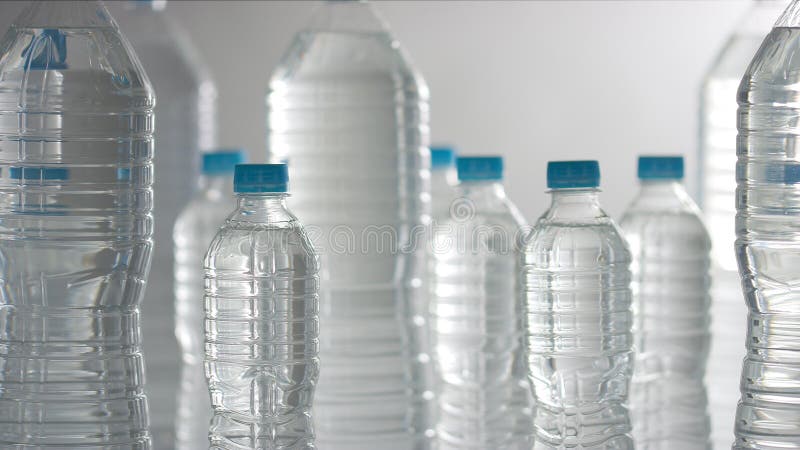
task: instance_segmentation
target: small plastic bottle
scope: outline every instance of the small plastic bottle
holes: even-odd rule
[[[304,229],[286,206],[288,174],[285,164],[236,165],[234,184],[238,204],[212,242],[205,257],[205,370],[215,415],[208,431],[212,449],[248,448],[257,449],[315,449],[311,410],[315,386],[319,373],[319,302],[318,258]]]

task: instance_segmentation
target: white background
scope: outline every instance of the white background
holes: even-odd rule
[[[749,7],[748,1],[675,1],[378,1],[376,5],[429,83],[432,95],[432,141],[455,143],[464,154],[501,153],[507,157],[507,185],[509,194],[531,221],[546,208],[544,173],[548,159],[599,158],[603,174],[604,202],[609,212],[618,217],[635,191],[635,158],[639,152],[685,153],[690,174],[696,169],[698,91],[703,75],[729,33]],[[296,30],[307,20],[317,1],[171,1],[165,12],[185,28],[207,61],[217,81],[219,93],[220,145],[247,147],[254,160],[264,160],[264,94],[268,77]],[[0,29],[5,29],[25,2],[0,3]],[[690,176],[686,181],[693,187],[696,181]]]

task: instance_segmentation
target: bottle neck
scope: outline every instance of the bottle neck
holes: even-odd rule
[[[431,169],[431,185],[432,189],[439,187],[453,186],[457,184],[457,175],[455,169],[451,167],[444,167],[444,168]]]
[[[574,189],[555,189],[551,191],[551,204],[549,209],[545,216],[548,219],[577,221],[589,219],[596,219],[608,216],[602,209],[599,200],[599,189],[595,188],[576,188]]]
[[[791,4],[787,8],[777,21],[775,25],[777,27],[796,27],[800,26],[800,0],[792,0]]]
[[[378,15],[370,3],[356,0],[336,0],[334,1],[325,1],[314,13],[307,29],[311,31],[318,31],[364,33],[381,33],[389,31],[387,25]]]
[[[767,34],[779,18],[789,4],[789,0],[756,0],[752,6],[747,11],[737,27],[737,33],[747,35],[755,35],[762,37]]]
[[[218,200],[224,198],[229,198],[230,194],[233,190],[233,174],[204,174],[199,177],[199,189],[208,200]]]
[[[640,180],[640,191],[633,203],[632,207],[641,210],[659,211],[676,210],[691,210],[697,212],[697,206],[686,191],[681,181],[676,179],[671,179],[667,180]]]
[[[290,222],[297,219],[289,212],[285,201],[289,194],[283,193],[255,194],[253,193],[237,193],[237,209],[229,219],[240,222],[246,222],[262,224],[267,223],[275,223]]]
[[[459,188],[464,196],[467,196],[473,199],[504,198],[506,197],[504,187],[501,180],[484,180],[474,181],[471,180],[467,181],[460,181]]]
[[[128,0],[125,5],[126,9],[140,11],[163,11],[166,6],[167,0]]]
[[[99,1],[86,1],[82,0],[58,1],[37,1],[30,4],[13,23],[16,28],[42,28],[49,29],[72,28],[98,28],[113,27],[113,22],[107,8]]]

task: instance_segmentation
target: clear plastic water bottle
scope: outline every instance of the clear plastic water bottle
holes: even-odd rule
[[[740,385],[742,394],[736,415],[734,449],[795,449],[800,448],[800,340],[800,304],[796,300],[800,293],[800,248],[797,243],[800,238],[797,223],[800,212],[800,164],[796,150],[800,128],[794,119],[798,113],[796,99],[800,91],[800,72],[796,69],[800,56],[800,1],[793,1],[764,42],[743,77],[738,94],[737,184],[736,251],[746,302],[749,309],[747,347]]]
[[[15,21],[0,44],[0,274],[0,442],[0,448],[62,448],[147,449],[150,445],[139,328],[139,303],[145,283],[151,248],[153,92],[136,56],[101,3],[93,1],[32,2]]]
[[[353,1],[330,1],[320,6],[310,23],[298,33],[271,78],[267,98],[268,149],[271,161],[289,160],[293,185],[293,209],[305,220],[322,259],[321,319],[325,325],[320,336],[320,354],[325,363],[316,394],[315,419],[320,447],[331,449],[407,449],[414,445],[426,446],[425,428],[413,406],[425,404],[424,392],[414,389],[412,350],[403,334],[415,326],[399,320],[411,316],[409,301],[422,286],[420,260],[411,240],[414,230],[419,230],[429,212],[428,87],[369,3]]]
[[[460,184],[458,196],[453,205],[452,217],[434,226],[430,270],[430,316],[438,390],[437,435],[439,449],[493,449],[508,448],[512,445],[514,422],[509,405],[515,381],[512,376],[512,368],[521,343],[517,317],[517,255],[524,219],[505,194],[502,184],[502,157],[458,157],[457,165]]]
[[[413,256],[421,258],[414,266],[415,271],[408,279],[411,284],[406,291],[409,310],[402,312],[404,321],[407,327],[407,345],[410,356],[409,375],[413,394],[412,401],[412,431],[420,430],[427,439],[418,443],[415,448],[419,449],[430,448],[435,436],[437,406],[436,401],[435,375],[432,358],[433,349],[430,334],[430,295],[429,291],[430,275],[427,268],[429,264],[429,253],[433,227],[438,223],[444,221],[449,215],[449,207],[455,196],[456,175],[454,150],[448,147],[431,147],[431,215],[424,218],[422,230],[425,234],[421,237],[412,237],[425,247],[422,252]]]
[[[641,189],[619,222],[630,248],[633,260],[631,265],[636,359],[631,387],[630,402],[633,433],[637,448],[641,450],[696,449],[711,449],[710,430],[704,374],[710,343],[709,280],[711,240],[700,216],[700,211],[683,186],[684,162],[681,156],[668,157],[643,156],[638,159],[638,173]]]
[[[206,250],[230,211],[230,206],[233,202],[233,177],[235,165],[245,162],[245,153],[241,150],[219,150],[203,154],[198,191],[176,220],[174,234],[175,272],[175,333],[182,352],[181,382],[178,397],[178,406],[175,417],[176,431],[175,448],[179,450],[196,450],[208,446],[208,424],[213,416],[202,364],[204,356],[203,311],[201,303],[203,292],[202,260]]]
[[[599,201],[600,168],[596,161],[562,161],[548,163],[547,183],[552,195],[552,205],[537,222],[527,240],[523,257],[522,288],[525,301],[525,339],[530,379],[536,400],[534,449],[569,448],[600,449],[633,449],[634,445],[629,433],[631,429],[627,407],[628,387],[633,368],[631,295],[630,252],[614,221],[602,210]]]
[[[288,210],[286,206],[288,174],[286,164],[236,165],[234,184],[238,205],[214,238],[205,257],[205,369],[215,415],[209,430],[212,449],[248,448],[253,449],[315,449],[311,408],[319,370],[318,346],[319,318],[319,262],[311,242],[297,218]]]
[[[730,368],[730,362],[744,357],[746,308],[741,291],[734,247],[735,234],[736,144],[736,92],[742,77],[754,55],[787,4],[789,0],[755,0],[719,53],[705,77],[701,93],[698,185],[699,189],[698,202],[703,211],[705,221],[712,238],[712,344],[708,364],[708,379],[713,380],[708,386],[715,446],[720,448],[730,446],[735,407],[738,397],[739,373]]]
[[[152,265],[142,306],[143,348],[147,361],[148,381],[154,445],[158,448],[170,448],[174,441],[174,418],[180,369],[180,350],[175,340],[173,271],[174,263],[172,233],[178,214],[190,200],[199,175],[200,152],[212,149],[216,144],[216,88],[208,70],[190,39],[179,26],[169,19],[164,11],[167,2],[163,0],[131,0],[115,3],[115,16],[122,31],[133,47],[146,71],[159,100],[154,111],[159,123],[154,133],[158,149],[154,155],[155,177],[153,182],[154,196],[154,241]]]

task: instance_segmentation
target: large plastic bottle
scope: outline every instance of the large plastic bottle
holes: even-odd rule
[[[641,156],[638,161],[638,175],[641,185],[639,192],[619,222],[632,254],[632,284],[636,359],[631,387],[630,404],[634,438],[638,450],[701,449],[710,449],[710,430],[704,374],[710,343],[709,280],[711,240],[700,216],[700,211],[681,183],[684,173],[683,157],[669,157]]]
[[[306,27],[298,33],[271,78],[267,98],[268,149],[271,161],[289,160],[293,183],[293,209],[305,220],[322,260],[321,322],[320,356],[325,362],[316,395],[315,418],[319,447],[331,449],[406,449],[415,444],[425,447],[425,427],[412,405],[426,404],[410,375],[414,372],[411,349],[402,336],[415,325],[401,323],[398,317],[409,317],[407,301],[423,286],[411,236],[429,213],[428,87],[369,3],[353,1],[333,1],[322,4]]]
[[[87,448],[148,449],[150,445],[139,328],[139,304],[150,260],[152,224],[153,91],[136,56],[101,3],[93,1],[32,2],[14,22],[0,45],[0,291],[0,448]]]
[[[632,334],[630,252],[616,224],[602,209],[599,202],[600,167],[596,161],[560,161],[547,164],[547,183],[552,195],[552,205],[537,222],[527,240],[522,261],[522,293],[525,300],[525,339],[530,379],[536,402],[534,448],[633,449],[634,445],[629,433],[631,429],[627,407],[628,387],[632,371]]]
[[[756,0],[736,27],[705,76],[701,93],[698,185],[699,189],[698,202],[703,211],[705,221],[712,238],[712,344],[708,362],[708,379],[715,381],[708,384],[710,408],[715,446],[721,448],[730,445],[732,430],[731,424],[734,416],[738,390],[739,374],[730,368],[730,362],[744,358],[744,350],[746,310],[741,292],[734,247],[735,234],[736,140],[736,91],[749,63],[789,0]]]
[[[288,172],[285,164],[236,165],[234,184],[238,205],[214,238],[204,259],[205,279],[205,369],[215,415],[208,431],[212,449],[315,449],[311,409],[319,368],[318,348],[319,318],[319,262],[308,236],[298,220],[286,207]]]
[[[233,191],[233,177],[235,165],[245,162],[245,153],[241,150],[218,150],[203,154],[199,189],[176,221],[174,231],[175,275],[175,333],[182,352],[181,384],[178,396],[178,406],[175,417],[176,431],[175,448],[179,450],[193,450],[203,448],[208,445],[208,425],[212,416],[202,362],[204,357],[203,311],[202,306],[203,288],[202,261],[206,250],[230,211],[230,205],[234,202]]]
[[[518,381],[514,379],[512,370],[521,342],[521,332],[517,318],[517,296],[518,252],[524,218],[506,196],[502,184],[502,157],[458,157],[457,165],[460,184],[452,216],[443,222],[434,224],[430,274],[430,316],[438,390],[437,435],[439,449],[502,449],[512,447],[515,418],[510,407],[512,392]],[[531,396],[528,388],[522,395]]]
[[[800,209],[800,159],[796,151],[800,126],[795,120],[800,110],[796,101],[800,91],[800,1],[795,0],[781,17],[756,54],[742,80],[738,94],[737,182],[736,251],[746,302],[749,309],[747,332],[747,351],[741,378],[741,398],[736,415],[734,449],[800,449],[800,338],[800,303],[797,298],[800,294],[800,231],[797,226]]]
[[[174,416],[177,405],[175,393],[179,387],[180,350],[175,340],[173,269],[174,264],[172,234],[177,215],[190,200],[199,175],[200,152],[212,149],[216,144],[216,88],[208,70],[190,39],[179,26],[169,19],[164,11],[167,2],[163,0],[131,0],[116,3],[115,16],[122,31],[129,40],[145,69],[158,97],[155,114],[159,122],[154,135],[158,150],[154,156],[155,177],[153,181],[154,197],[154,242],[152,267],[142,305],[143,349],[147,361],[148,383],[154,444],[158,448],[170,448],[174,440]]]

